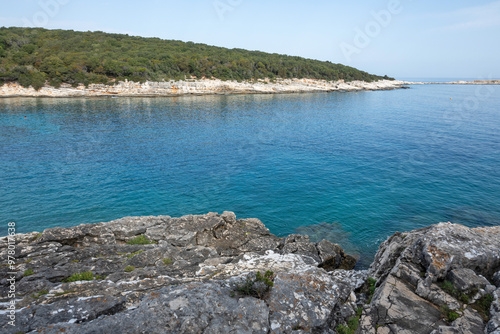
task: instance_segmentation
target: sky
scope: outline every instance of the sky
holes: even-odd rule
[[[305,57],[349,65],[374,74],[391,76],[400,79],[429,78],[479,79],[500,78],[500,0],[494,1],[478,0],[473,1],[455,0],[428,1],[424,0],[361,0],[355,1],[321,0],[309,1],[287,0],[189,0],[182,1],[158,0],[129,1],[124,0],[0,0],[0,26],[44,27],[50,29],[69,29],[83,31],[99,31],[195,42],[231,48],[239,48]]]

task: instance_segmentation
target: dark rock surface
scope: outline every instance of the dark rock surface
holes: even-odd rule
[[[151,217],[128,217],[105,223],[81,225],[69,228],[50,228],[42,233],[16,234],[16,326],[10,326],[6,316],[0,317],[0,332],[83,333],[106,333],[110,332],[131,333],[269,333],[291,332],[294,327],[329,329],[327,321],[333,308],[350,296],[351,286],[348,278],[336,278],[328,272],[337,268],[352,269],[356,261],[336,245],[326,240],[312,244],[307,236],[293,235],[286,238],[277,238],[257,219],[237,219],[233,212],[225,212],[221,214],[193,215],[176,218],[167,216]],[[274,271],[274,287],[264,299],[248,296],[234,296],[234,280],[241,281],[250,273]],[[3,265],[0,286],[3,306],[8,307],[7,294],[10,286],[7,280],[9,268]],[[72,275],[91,271],[91,280],[67,281]],[[0,240],[0,254],[7,259],[7,237]],[[138,235],[150,241],[150,244],[130,244]],[[319,263],[326,269],[318,268]]]
[[[257,219],[237,219],[233,212],[174,218],[168,216],[150,217],[128,217],[105,223],[82,225],[70,228],[51,228],[42,233],[16,234],[16,256],[15,275],[16,299],[15,326],[9,325],[9,266],[1,266],[0,332],[5,333],[292,333],[370,333],[500,333],[500,227],[470,229],[460,225],[442,223],[418,230],[395,234],[382,244],[369,271],[352,270],[356,260],[349,256],[337,245],[325,240],[313,244],[306,235],[291,235],[285,238],[276,237]],[[234,287],[243,287],[251,278],[255,280],[257,271],[263,274],[269,269],[273,287],[258,296],[243,293]],[[8,253],[8,238],[0,238],[0,253],[5,260]],[[91,271],[90,280],[68,281],[72,275]],[[137,245],[137,236],[150,243]]]
[[[500,333],[500,315],[498,311],[500,304],[500,285],[496,279],[500,264],[500,227],[470,228],[452,223],[442,223],[407,233],[396,233],[381,245],[368,274],[377,280],[377,288],[369,305],[365,306],[361,319],[361,333]]]

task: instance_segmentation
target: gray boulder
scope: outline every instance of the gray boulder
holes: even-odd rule
[[[498,330],[497,321],[498,315],[495,311],[496,295],[491,293],[496,289],[493,285],[500,263],[500,227],[468,228],[461,225],[446,223],[442,223],[425,228],[405,233],[397,233],[381,244],[367,275],[377,279],[377,287],[370,303],[365,309],[361,318],[362,333],[493,333]],[[490,309],[485,309],[490,299],[494,300]]]

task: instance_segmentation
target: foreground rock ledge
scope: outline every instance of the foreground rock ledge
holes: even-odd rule
[[[70,333],[336,333],[358,324],[357,333],[500,333],[500,227],[470,229],[463,226],[448,223],[406,233],[397,233],[382,244],[369,271],[352,271],[355,261],[337,245],[327,241],[311,243],[307,236],[291,235],[283,239],[272,235],[258,219],[236,219],[233,212],[196,216],[172,217],[129,217],[106,223],[80,225],[72,228],[51,228],[42,233],[16,234],[16,318],[14,327],[8,324],[8,267],[2,266],[0,332]],[[248,273],[267,270],[274,271],[274,286],[262,299],[234,294],[234,283],[244,278]],[[92,271],[95,279],[88,281],[62,282],[73,274]],[[477,312],[477,303],[490,295],[491,308],[485,312]],[[7,258],[7,238],[0,238],[0,250],[3,260]],[[377,283],[373,296],[365,283],[369,275]],[[130,245],[139,235],[154,243],[144,245]],[[458,317],[450,321],[450,312],[455,312]]]

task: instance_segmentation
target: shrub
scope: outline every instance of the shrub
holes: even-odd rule
[[[44,289],[35,294],[33,294],[33,297],[36,299],[43,295],[45,295],[49,293],[50,292],[46,289]]]
[[[368,289],[367,293],[368,297],[367,303],[370,303],[375,292],[377,280],[373,278],[369,277],[366,282]]]
[[[377,280],[373,278],[369,277],[367,280],[367,282],[369,286],[369,294],[372,295],[374,294],[376,286]]]
[[[273,272],[268,270],[262,275],[260,271],[257,271],[257,273],[252,273],[248,274],[246,278],[234,284],[233,287],[234,292],[244,296],[250,296],[258,298],[263,299],[270,290],[274,285],[273,281],[275,276]]]
[[[170,265],[174,262],[169,258],[166,258],[162,260],[164,265]]]
[[[447,305],[445,305],[441,307],[441,311],[444,315],[445,319],[448,323],[450,323],[459,318],[460,316],[458,313],[452,310],[451,311]]]
[[[132,239],[127,242],[128,245],[141,245],[152,244],[156,242],[150,241],[145,235],[141,235]]]
[[[354,317],[350,317],[347,322],[349,328],[353,329],[354,330],[358,328],[359,322],[359,318],[358,320],[357,316],[352,316]]]
[[[447,280],[445,280],[440,284],[443,291],[444,291],[449,294],[453,296],[455,296],[457,293],[457,291],[451,282]]]
[[[468,296],[464,294],[460,293],[458,297],[459,300],[464,303],[468,304],[470,301],[470,300],[469,296]]]
[[[91,271],[87,271],[87,272],[76,273],[65,279],[62,281],[66,283],[78,281],[90,281],[94,280],[94,275]]]
[[[133,266],[129,265],[125,267],[124,271],[127,272],[131,272],[135,270],[135,267]]]
[[[358,318],[360,318],[362,314],[363,310],[363,309],[362,307],[358,307],[356,311],[356,314]]]
[[[443,291],[456,298],[460,301],[464,303],[468,304],[470,300],[470,297],[477,293],[477,289],[474,290],[470,292],[470,296],[461,292],[455,288],[451,282],[447,280],[445,280],[439,284]]]
[[[490,294],[486,294],[475,302],[475,303],[471,305],[482,317],[486,322],[489,321],[491,305],[494,299],[492,295]]]
[[[460,317],[460,315],[454,311],[449,311],[447,315],[447,320],[450,322],[452,322]]]
[[[362,310],[364,310],[360,307],[356,309],[356,315],[351,317],[347,320],[347,325],[341,325],[343,324],[338,325],[336,329],[338,334],[354,334],[358,328],[359,326],[359,320],[362,314]]]
[[[354,331],[347,326],[345,325],[338,325],[336,329],[338,334],[354,334]]]
[[[28,269],[24,271],[23,276],[26,277],[34,274],[34,271],[32,269]]]
[[[143,250],[138,250],[140,251],[137,251],[133,253],[128,254],[127,257],[129,259],[135,256],[136,255],[137,255],[143,252]]]

